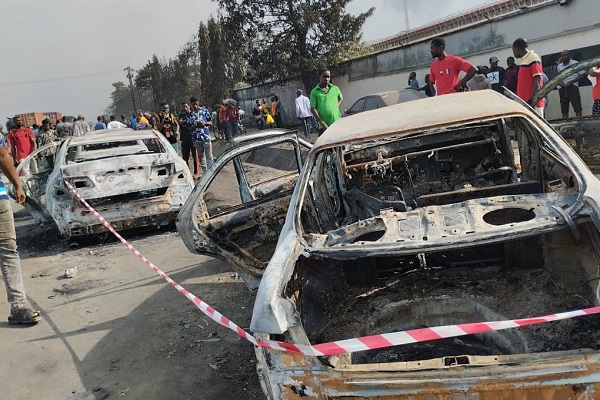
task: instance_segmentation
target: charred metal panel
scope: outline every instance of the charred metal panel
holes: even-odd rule
[[[569,144],[590,168],[595,173],[600,173],[600,118],[592,116],[590,117],[581,117],[565,120],[550,121],[553,126]]]

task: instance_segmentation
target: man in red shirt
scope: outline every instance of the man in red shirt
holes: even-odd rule
[[[433,93],[433,85],[435,82],[437,95],[441,95],[459,92],[476,73],[477,69],[470,63],[457,56],[451,55],[445,53],[445,40],[442,38],[435,38],[431,41],[430,48],[431,55],[435,59],[430,67],[430,85]],[[459,81],[459,76],[461,71],[467,73]]]
[[[527,40],[520,38],[514,41],[512,48],[514,56],[519,59],[519,68],[517,86],[517,94],[523,101],[528,102],[543,85],[542,77],[543,73],[542,65],[540,57],[533,51],[528,49]],[[544,116],[544,106],[545,100],[541,99],[534,107],[536,112],[543,118]]]
[[[28,155],[35,151],[36,147],[36,143],[35,136],[30,128],[23,126],[21,117],[17,116],[13,117],[14,126],[10,131],[8,137],[15,166],[19,165]]]

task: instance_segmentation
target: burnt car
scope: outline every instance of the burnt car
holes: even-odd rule
[[[16,170],[27,197],[24,206],[37,223],[53,222],[64,237],[74,238],[107,232],[103,225],[78,200],[64,184],[65,179],[79,192],[82,197],[110,222],[116,230],[173,225],[180,209],[193,189],[193,179],[188,167],[160,132],[151,130],[139,131],[128,129],[112,129],[91,132],[81,137],[73,137],[41,147],[21,163]]]
[[[549,122],[582,158],[594,173],[600,173],[600,116],[596,115],[549,120]],[[560,85],[562,81],[575,74],[587,74],[588,68],[600,65],[600,56],[585,60],[566,68],[547,82],[544,86],[531,100],[529,104],[534,104],[542,98],[546,97],[551,91],[557,89]]]
[[[424,98],[428,97],[423,92],[410,88],[406,88],[399,90],[387,91],[371,94],[360,98],[348,109],[344,111],[344,116],[346,116],[377,109],[392,105]]]
[[[259,339],[311,345],[423,327],[524,318],[589,307],[600,303],[600,182],[557,132],[524,103],[489,90],[448,95],[413,101],[369,112],[369,118],[349,117],[338,121],[316,140],[305,161],[295,136],[267,138],[230,149],[209,176],[230,175],[229,191],[236,193],[236,204],[226,204],[205,188],[213,178],[207,176],[195,189],[179,215],[180,235],[190,250],[228,260],[254,287],[260,279],[250,328]],[[599,317],[585,317],[546,324],[378,349],[316,357],[256,348],[258,372],[263,390],[269,399],[315,398],[320,399],[434,399],[559,399],[588,398],[600,389]],[[282,141],[288,141],[287,163],[291,174],[276,174],[260,165],[266,159],[275,159]],[[235,171],[263,170],[264,185],[251,184]],[[262,149],[262,157],[253,156],[253,149]]]

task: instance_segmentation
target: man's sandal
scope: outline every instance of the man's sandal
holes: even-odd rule
[[[10,325],[23,324],[34,324],[41,320],[41,315],[39,311],[34,311],[28,308],[22,308],[13,310],[8,318],[8,322]]]

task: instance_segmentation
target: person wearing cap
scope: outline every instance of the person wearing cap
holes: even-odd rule
[[[296,114],[303,127],[305,136],[308,140],[310,137],[310,123],[312,119],[312,114],[310,105],[310,101],[308,97],[304,95],[303,91],[301,89],[297,89],[295,102]]]
[[[491,56],[489,60],[490,68],[487,69],[486,74],[487,78],[491,85],[492,89],[500,93],[503,93],[502,87],[504,83],[505,79],[505,68],[498,66],[499,59],[495,56]]]

